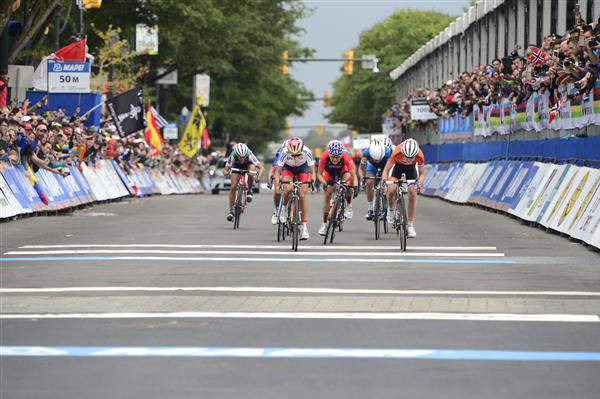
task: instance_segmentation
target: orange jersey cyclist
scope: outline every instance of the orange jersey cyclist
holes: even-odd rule
[[[402,174],[405,174],[407,180],[416,180],[418,185],[409,185],[408,190],[408,220],[407,229],[408,237],[416,237],[416,232],[414,225],[416,218],[415,214],[417,202],[417,192],[421,189],[423,181],[425,177],[424,156],[416,140],[412,139],[407,139],[397,146],[393,152],[384,169],[382,176],[385,179],[396,181],[401,178]],[[392,224],[395,208],[397,191],[394,189],[389,189],[387,194],[389,206],[387,215],[388,223]]]
[[[331,204],[330,204],[336,178],[341,180],[341,181],[354,187],[346,191],[346,200],[348,205],[345,209],[345,217],[349,219],[353,217],[353,212],[351,204],[352,198],[355,192],[357,192],[358,180],[354,163],[351,157],[347,154],[343,145],[340,141],[335,140],[328,144],[328,150],[322,154],[319,164],[319,172],[317,177],[324,185],[328,185],[324,192],[323,209],[323,223],[318,233],[323,236],[326,234],[327,225]]]

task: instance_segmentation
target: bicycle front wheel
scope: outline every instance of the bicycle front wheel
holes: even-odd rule
[[[399,195],[399,197],[396,209],[397,214],[399,218],[398,221],[399,221],[398,225],[400,244],[400,248],[402,251],[406,251],[407,245],[407,220],[406,209],[403,195]]]
[[[238,185],[237,190],[236,197],[234,205],[234,229],[239,229],[239,225],[241,216],[243,196],[243,189],[242,185]]]
[[[375,238],[377,241],[380,237],[380,216],[379,216],[381,211],[380,202],[380,193],[378,189],[376,192],[375,206],[373,214],[373,219],[375,230]]]
[[[326,245],[328,240],[331,238],[331,242],[333,241],[333,237],[336,226],[336,221],[337,209],[338,205],[337,200],[336,200],[331,210],[330,211],[328,223],[326,233],[324,239],[324,245]]]
[[[290,216],[291,217],[292,239],[292,251],[298,251],[299,233],[298,206],[296,197],[292,201]]]

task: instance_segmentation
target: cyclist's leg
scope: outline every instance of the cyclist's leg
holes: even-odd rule
[[[249,173],[248,175],[247,182],[247,188],[248,192],[251,192],[255,178],[253,173]],[[255,172],[256,170],[256,166],[253,164],[249,163],[248,167],[247,168],[249,172]]]
[[[308,189],[308,185],[301,185],[299,191],[299,197],[301,205],[302,215],[302,223],[306,225],[308,218],[308,202],[306,199],[306,194]],[[310,179],[309,170],[309,166],[307,165],[301,172],[295,175],[297,181],[304,182],[308,182]]]
[[[230,179],[231,185],[229,193],[229,208],[232,208],[234,204],[236,192],[240,176],[238,173],[232,173]]]

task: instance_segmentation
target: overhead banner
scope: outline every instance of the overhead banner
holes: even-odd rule
[[[117,129],[120,135],[123,136],[141,130],[145,129],[145,119],[143,111],[143,101],[141,88],[136,88],[112,98],[106,101],[106,104]]]

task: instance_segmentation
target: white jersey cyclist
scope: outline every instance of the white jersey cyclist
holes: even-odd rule
[[[302,152],[297,155],[290,154],[287,148],[284,148],[279,157],[277,161],[277,165],[285,169],[290,168],[294,168],[301,167],[305,165],[310,167],[315,165],[315,163],[312,151],[306,146],[304,146]]]

